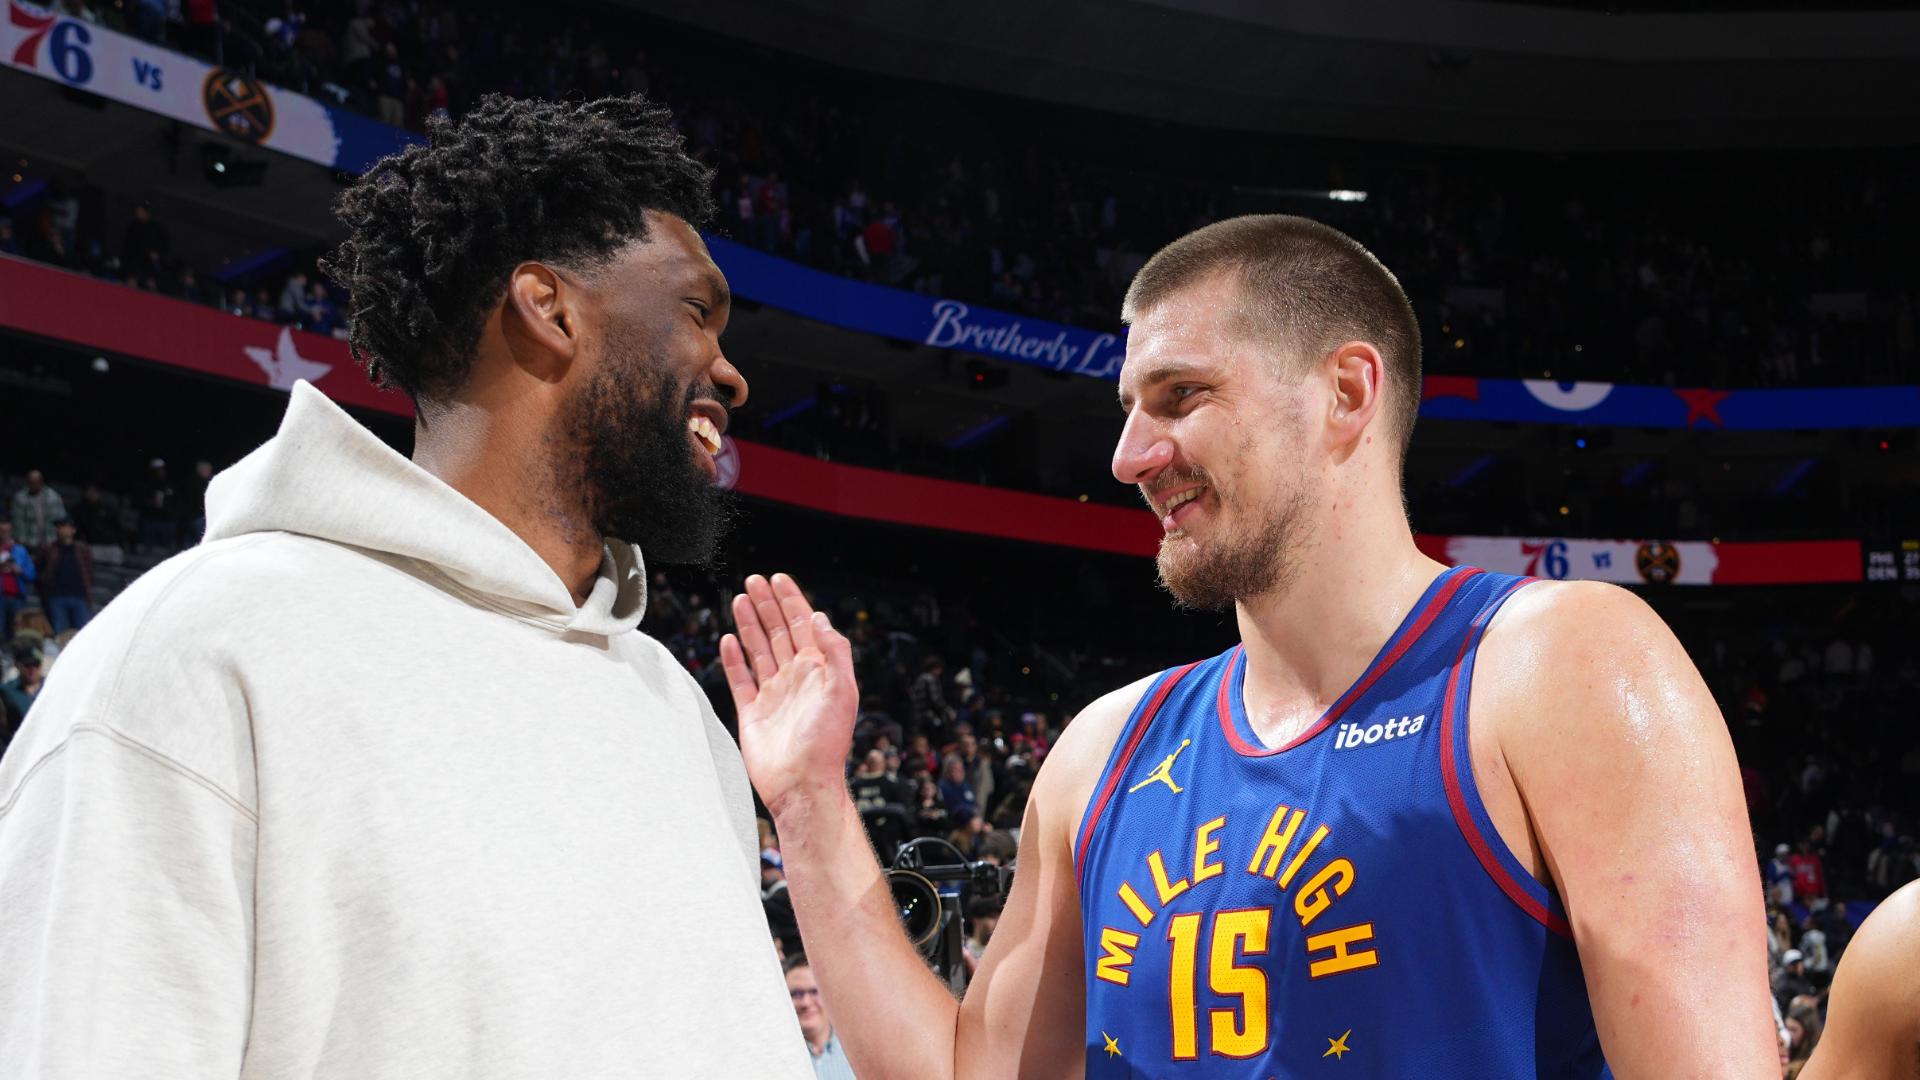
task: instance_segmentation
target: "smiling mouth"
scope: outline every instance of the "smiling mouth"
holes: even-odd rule
[[[1171,536],[1184,535],[1183,525],[1185,520],[1197,513],[1197,509],[1182,513],[1183,509],[1193,504],[1209,490],[1209,485],[1202,485],[1185,489],[1173,496],[1160,506],[1159,519],[1165,533]]]
[[[709,417],[701,414],[695,414],[688,419],[688,428],[693,438],[710,457],[715,457],[720,453],[722,446],[720,430]]]

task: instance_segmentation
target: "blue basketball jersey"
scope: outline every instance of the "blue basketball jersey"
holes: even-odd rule
[[[1261,746],[1243,711],[1243,648],[1161,674],[1135,708],[1094,791],[1074,846],[1085,934],[1087,1078],[1173,1077],[1607,1077],[1580,966],[1558,898],[1512,855],[1495,830],[1476,789],[1468,750],[1469,694],[1477,645],[1493,614],[1527,579],[1457,567],[1437,577],[1357,682],[1305,733],[1283,748]]]

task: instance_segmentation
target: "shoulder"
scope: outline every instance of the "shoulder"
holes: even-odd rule
[[[1068,827],[1077,827],[1079,813],[1092,798],[1094,787],[1137,705],[1163,673],[1158,672],[1096,698],[1078,713],[1065,728],[1049,752],[1035,781],[1034,795],[1075,810]]]
[[[1668,677],[1697,678],[1688,655],[1661,618],[1641,597],[1615,585],[1590,581],[1540,581],[1518,590],[1494,617],[1479,648],[1475,680],[1476,699],[1489,683],[1494,691],[1512,688],[1528,697],[1567,702],[1615,692],[1623,680],[1640,684]]]
[[[1501,747],[1510,755],[1552,753],[1576,758],[1584,754],[1637,748],[1642,754],[1680,751],[1669,739],[1725,741],[1724,721],[1714,700],[1678,639],[1645,601],[1625,589],[1599,582],[1538,582],[1516,592],[1491,623],[1480,648],[1472,686],[1476,725],[1484,721],[1497,725]]]
[[[1897,891],[1871,913],[1849,945],[1835,974],[1828,1010],[1826,1031],[1809,1067],[1809,1076],[1831,1077],[1911,1075],[1920,1065],[1920,983],[1911,974],[1920,963],[1920,882],[1914,882]]]
[[[251,736],[246,659],[282,645],[281,629],[301,619],[294,597],[308,581],[316,592],[337,586],[338,578],[303,573],[302,560],[318,557],[307,548],[330,545],[284,534],[259,534],[201,545],[166,560],[136,580],[80,632],[52,666],[27,723],[16,736],[6,758],[9,773],[58,750],[79,730],[110,730],[114,737],[204,776],[239,798],[250,785]]]
[[[1837,975],[1836,997],[1858,994],[1870,999],[1858,1003],[1867,1006],[1897,1007],[1910,1018],[1910,1026],[1920,1031],[1920,996],[1920,983],[1911,976],[1920,965],[1920,882],[1912,882],[1897,891],[1872,911],[1850,942]]]

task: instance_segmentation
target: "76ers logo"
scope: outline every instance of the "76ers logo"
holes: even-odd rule
[[[26,31],[11,56],[12,64],[34,70],[41,70],[40,56],[44,42],[49,67],[64,81],[77,85],[89,83],[94,75],[94,63],[88,49],[92,42],[92,34],[85,24],[75,20],[58,18],[53,14],[36,12],[18,3],[9,4],[9,21],[12,26]]]

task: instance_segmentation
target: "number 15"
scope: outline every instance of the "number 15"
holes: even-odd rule
[[[1236,958],[1267,953],[1271,909],[1265,908],[1217,911],[1213,916],[1208,984],[1215,995],[1240,998],[1241,1007],[1209,1009],[1212,1053],[1233,1058],[1250,1058],[1265,1052],[1270,1040],[1266,972],[1256,965],[1237,965]],[[1201,913],[1190,913],[1173,916],[1166,932],[1171,945],[1169,988],[1173,1059],[1192,1060],[1198,1056],[1196,991]]]

